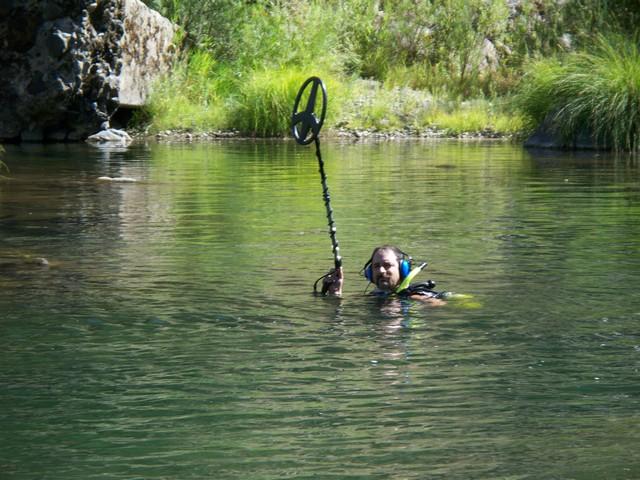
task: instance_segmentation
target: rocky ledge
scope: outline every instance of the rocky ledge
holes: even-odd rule
[[[174,50],[172,43],[176,29],[171,22],[137,0],[0,0],[0,81],[4,87],[0,91],[0,141],[77,141],[108,127],[119,109],[141,106],[145,101],[151,82],[170,66]]]

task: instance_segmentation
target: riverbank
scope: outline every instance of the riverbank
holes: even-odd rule
[[[358,79],[340,83],[330,76],[325,79],[328,96],[327,116],[323,129],[323,137],[361,140],[366,139],[390,140],[412,138],[524,138],[530,131],[530,126],[522,115],[509,109],[510,105],[506,98],[461,100],[435,96],[429,92],[408,87],[387,87],[379,81]],[[255,92],[249,104],[254,108],[239,115],[230,105],[238,106],[232,99],[218,99],[217,104],[194,108],[191,115],[185,115],[166,100],[169,92],[153,97],[154,101],[167,106],[148,116],[146,122],[140,122],[130,134],[172,141],[188,141],[240,137],[282,138],[289,135],[289,118],[297,90],[306,77],[298,74],[294,80],[289,80],[285,88],[272,78],[273,87],[262,83],[260,92]],[[230,108],[223,121],[206,120],[205,115],[216,108]],[[253,118],[244,128],[237,118]],[[274,90],[279,90],[278,97],[274,99]]]
[[[143,116],[152,126],[149,132],[160,137],[176,137],[164,132],[185,131],[185,138],[226,138],[230,130],[251,137],[287,137],[290,109],[300,86],[311,74],[324,79],[330,101],[322,135],[360,139],[439,138],[525,138],[544,121],[560,146],[571,147],[584,132],[594,133],[593,145],[621,150],[638,150],[636,114],[637,97],[635,86],[637,57],[632,37],[640,10],[624,2],[615,9],[596,1],[585,3],[546,1],[433,2],[418,6],[412,3],[364,2],[347,1],[334,5],[321,0],[312,2],[288,2],[265,5],[259,2],[219,4],[215,15],[203,14],[203,2],[184,1],[164,13],[188,27],[189,38],[182,59],[153,91]],[[618,31],[622,40],[600,38]],[[229,30],[231,23],[242,28]]]
[[[427,139],[458,140],[513,141],[518,141],[522,139],[521,135],[500,133],[489,130],[474,132],[464,132],[456,135],[434,128],[428,128],[420,130],[407,127],[400,130],[387,131],[347,129],[346,128],[334,129],[329,128],[322,131],[321,138],[333,141],[394,141]],[[229,139],[236,140],[281,140],[289,137],[272,137],[268,138],[244,135],[236,130],[223,131],[219,130],[198,132],[177,129],[152,133],[143,130],[136,129],[127,131],[135,141],[149,141],[161,143],[191,143],[220,141]]]

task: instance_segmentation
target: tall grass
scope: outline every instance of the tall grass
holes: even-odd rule
[[[326,122],[330,124],[337,117],[342,101],[339,95],[343,87],[341,81],[328,72],[323,74],[310,69],[281,68],[255,71],[241,84],[231,115],[233,125],[243,133],[262,137],[281,136],[288,135],[292,110],[297,92],[306,79],[312,74],[320,75],[323,80],[332,99],[332,108],[328,110]]]
[[[225,76],[220,74],[220,70],[216,62],[209,53],[202,51],[194,51],[188,58],[177,63],[170,74],[155,84],[140,121],[150,122],[152,131],[179,129],[202,131],[228,128],[227,98],[224,94]]]
[[[471,135],[494,136],[516,136],[522,133],[525,126],[525,121],[521,115],[505,111],[503,105],[481,99],[454,105],[454,108],[436,107],[421,120],[424,124],[429,125],[450,135],[459,136]]]
[[[339,35],[345,18],[339,9],[327,8],[327,2],[317,1],[306,2],[298,1],[287,2],[260,0],[253,2],[241,2],[226,0],[204,0],[196,7],[195,2],[172,0],[170,13],[185,24],[194,25],[191,42],[200,46],[190,49],[189,60],[183,62],[154,88],[147,113],[154,130],[186,128],[197,130],[232,128],[248,135],[267,136],[279,136],[287,133],[289,118],[297,90],[308,76],[322,72],[322,79],[328,84],[333,100],[329,114],[334,116],[340,103],[335,101],[343,83],[342,74],[351,54],[349,48],[344,48]],[[235,27],[229,30],[229,21]]]
[[[329,125],[338,116],[343,102],[341,93],[345,88],[341,79],[330,72],[316,70],[312,67],[304,68],[282,67],[248,71],[238,80],[233,71],[217,66],[208,53],[198,52],[174,69],[173,73],[157,83],[149,100],[143,118],[137,119],[142,123],[148,123],[151,131],[174,130],[209,131],[225,129],[235,129],[245,135],[267,137],[287,135],[294,101],[299,88],[311,74],[320,75],[331,95],[331,104],[326,121]]]
[[[575,52],[593,43],[593,33],[605,30],[634,31],[640,16],[637,0],[604,1],[600,0],[524,0],[513,2],[502,0],[246,0],[145,0],[149,4],[181,25],[186,33],[182,37],[187,58],[157,87],[147,111],[155,129],[179,128],[204,129],[235,128],[252,135],[280,135],[286,131],[281,115],[290,108],[292,92],[308,76],[322,71],[323,78],[341,92],[363,85],[352,79],[373,79],[383,85],[378,98],[339,121],[379,129],[391,129],[436,120],[435,110],[425,110],[408,99],[399,103],[394,91],[424,91],[426,96],[457,104],[460,115],[448,107],[438,109],[438,122],[452,130],[469,129],[483,117],[494,125],[503,114],[489,105],[498,97],[510,94],[532,58],[550,58],[562,52]],[[564,83],[567,93],[559,93],[556,77],[564,77],[570,68],[550,60],[536,62],[528,71],[531,95],[520,95],[530,119],[542,117],[555,108],[559,125],[571,130],[579,123],[588,123],[600,142],[621,145],[635,144],[631,137],[623,140],[621,132],[610,132],[589,120],[586,107],[571,102],[564,111],[551,101],[558,96],[575,97],[567,79]],[[605,54],[599,52],[569,56],[576,62],[588,67]],[[626,111],[630,98],[616,97],[611,113]],[[330,114],[342,106],[331,87],[332,99]],[[468,100],[485,99],[480,110],[469,107]],[[521,123],[515,116],[504,122],[505,128]],[[351,90],[351,97],[362,97],[361,92]],[[608,90],[600,81],[599,93]],[[588,60],[593,53],[598,59]]]
[[[584,132],[590,134],[598,146],[616,149],[637,151],[640,147],[640,49],[638,40],[618,35],[599,36],[591,51],[570,54],[561,60],[546,60],[532,63],[524,77],[517,101],[520,108],[535,124],[546,120],[552,129],[568,143]]]

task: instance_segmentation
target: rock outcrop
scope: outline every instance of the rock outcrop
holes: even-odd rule
[[[113,115],[120,108],[138,107],[144,104],[152,81],[169,67],[173,56],[175,27],[171,22],[137,0],[0,0],[0,81],[3,87],[0,91],[0,141],[77,141],[108,127]]]
[[[570,135],[562,135],[558,126],[557,122],[555,122],[553,114],[549,114],[524,143],[524,147],[531,148],[564,149],[575,150],[608,150],[610,147],[605,140],[596,138],[586,125],[579,129]]]

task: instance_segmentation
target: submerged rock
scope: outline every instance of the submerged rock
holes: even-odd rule
[[[33,268],[47,268],[50,266],[50,262],[44,257],[34,257],[30,255],[22,254],[14,255],[0,254],[0,273],[10,271],[18,271],[29,270]]]
[[[46,258],[42,257],[36,257],[34,258],[28,259],[27,262],[28,264],[40,266],[44,267],[48,267],[50,265],[48,260]]]
[[[113,182],[129,183],[133,183],[138,181],[137,179],[130,177],[116,177],[102,176],[97,178],[98,181]]]

